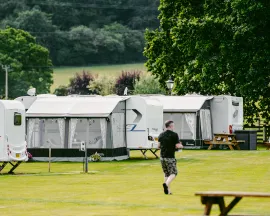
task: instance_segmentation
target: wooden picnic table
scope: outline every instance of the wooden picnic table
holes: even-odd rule
[[[235,149],[232,147],[236,147],[239,151],[240,149],[239,143],[240,144],[246,142],[243,140],[236,140],[235,134],[227,134],[217,133],[219,134],[214,134],[214,136],[213,140],[204,140],[204,143],[210,145],[208,149],[209,150],[211,150],[214,144],[215,145],[228,145],[231,151]]]
[[[270,150],[270,142],[265,142],[263,143],[266,147],[266,150]]]
[[[246,192],[233,192],[213,191],[209,191],[207,192],[198,192],[194,194],[197,196],[201,196],[201,203],[205,205],[204,214],[205,215],[210,215],[211,209],[213,204],[218,204],[219,206],[220,212],[220,216],[224,216],[228,215],[229,211],[244,197],[262,197],[266,198],[266,197],[270,198],[270,193],[266,193]],[[235,197],[227,207],[225,204],[224,197],[226,196],[230,196]]]

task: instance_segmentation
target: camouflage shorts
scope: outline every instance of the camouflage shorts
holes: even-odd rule
[[[178,174],[177,167],[177,163],[175,158],[160,158],[161,163],[163,171],[165,175],[165,177],[168,177],[172,174],[178,175],[176,174]]]

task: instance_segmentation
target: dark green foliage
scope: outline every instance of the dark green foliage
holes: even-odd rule
[[[95,80],[91,82],[90,81],[89,88],[90,90],[95,92],[95,94],[104,96],[106,95],[110,95],[114,94],[115,86],[115,77],[104,75],[102,76],[98,75],[100,76],[95,76]]]
[[[68,94],[68,87],[66,86],[60,85],[59,87],[55,89],[54,94],[58,96],[67,96]]]
[[[153,76],[152,75],[147,73],[148,74],[142,74],[140,78],[140,80],[138,80],[135,82],[134,89],[133,93],[136,94],[161,94],[166,95],[166,91],[160,87],[159,81]]]
[[[134,88],[135,82],[140,79],[141,71],[137,71],[139,70],[135,71],[122,71],[121,77],[120,75],[116,81],[115,88],[115,90],[117,95],[123,95],[126,87],[128,88],[129,94],[133,92]]]
[[[270,120],[270,114],[269,110],[270,104],[270,78],[269,74],[270,68],[270,2],[261,0],[254,1],[242,0],[218,0],[214,1],[210,0],[203,1],[193,0],[189,1],[183,0],[162,0],[160,7],[160,14],[159,18],[161,22],[160,29],[153,31],[147,31],[146,37],[147,43],[144,54],[148,58],[147,65],[149,71],[159,77],[161,83],[165,86],[165,82],[171,75],[175,80],[175,91],[181,94],[195,92],[203,94],[215,95],[220,94],[228,94],[240,96],[244,97],[245,111],[244,113],[247,120],[251,122],[257,117],[261,116],[268,121]]]
[[[68,86],[68,94],[75,94],[86,95],[93,94],[96,92],[94,91],[90,91],[88,87],[91,81],[92,82],[94,80],[94,76],[91,73],[83,71],[82,74],[77,73],[74,77],[70,79],[70,82]]]
[[[7,25],[25,30],[36,37],[38,43],[48,48],[54,65],[80,65],[122,63],[141,62],[145,60],[142,54],[144,45],[144,31],[147,27],[151,29],[158,27],[158,10],[159,0],[98,0],[94,1],[90,0],[83,1],[65,0],[22,0],[18,1],[12,0],[0,0],[0,27],[4,28]]]
[[[52,76],[53,73],[52,68],[52,64],[50,59],[48,50],[40,45],[37,44],[35,38],[28,33],[22,30],[18,30],[13,28],[9,28],[0,30],[0,63],[4,65],[11,65],[11,70],[8,74],[9,94],[9,98],[14,98],[20,96],[25,95],[28,89],[32,86],[36,88],[38,94],[49,93],[51,84],[53,83]],[[0,68],[0,95],[4,95],[5,87],[5,73],[1,66]]]

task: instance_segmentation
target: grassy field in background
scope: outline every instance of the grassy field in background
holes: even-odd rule
[[[269,151],[245,151],[185,150],[177,154],[179,174],[172,185],[173,195],[164,195],[162,187],[163,178],[159,160],[151,158],[151,154],[148,160],[144,160],[139,152],[132,152],[130,160],[115,162],[107,162],[89,163],[89,174],[82,174],[82,163],[52,163],[51,173],[48,173],[48,163],[23,163],[17,170],[17,175],[0,175],[0,184],[1,188],[0,205],[1,215],[9,216],[13,215],[28,216],[63,215],[67,216],[82,215],[124,215],[153,215],[157,216],[162,215],[202,215],[204,207],[201,203],[199,197],[194,196],[194,192],[212,190],[259,192],[270,192],[270,172],[269,168],[270,162]],[[270,215],[269,198],[243,198],[230,213],[244,215],[249,214]],[[214,205],[212,214],[217,215],[218,207]],[[225,199],[226,203],[232,199]]]
[[[75,67],[55,67],[54,70],[54,76],[53,74],[54,83],[51,87],[51,92],[53,92],[55,88],[59,87],[61,85],[67,85],[69,81],[69,79],[75,75],[76,73],[80,73],[84,70],[85,71],[91,72],[92,74],[96,74],[112,76],[116,76],[120,75],[123,70],[137,70],[146,71],[146,68],[143,63],[139,63],[137,64],[127,64],[115,65],[95,66]]]

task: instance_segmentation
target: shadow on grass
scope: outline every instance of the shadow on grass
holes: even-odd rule
[[[87,172],[89,173],[85,173],[81,171],[67,172],[25,172],[11,173],[13,174],[5,173],[1,173],[0,176],[52,176],[69,175],[82,175],[80,174],[89,175],[97,174],[100,172],[98,171],[91,171],[91,170]]]
[[[194,157],[180,157],[182,158],[177,158],[177,162],[180,163],[194,163],[192,162],[197,163],[203,161],[199,159]]]
[[[154,161],[159,160],[159,158],[153,157],[147,157],[147,159],[143,158],[145,157],[137,156],[133,156],[131,157],[127,160],[126,161],[134,162],[135,161],[145,161],[143,162],[148,161]]]

